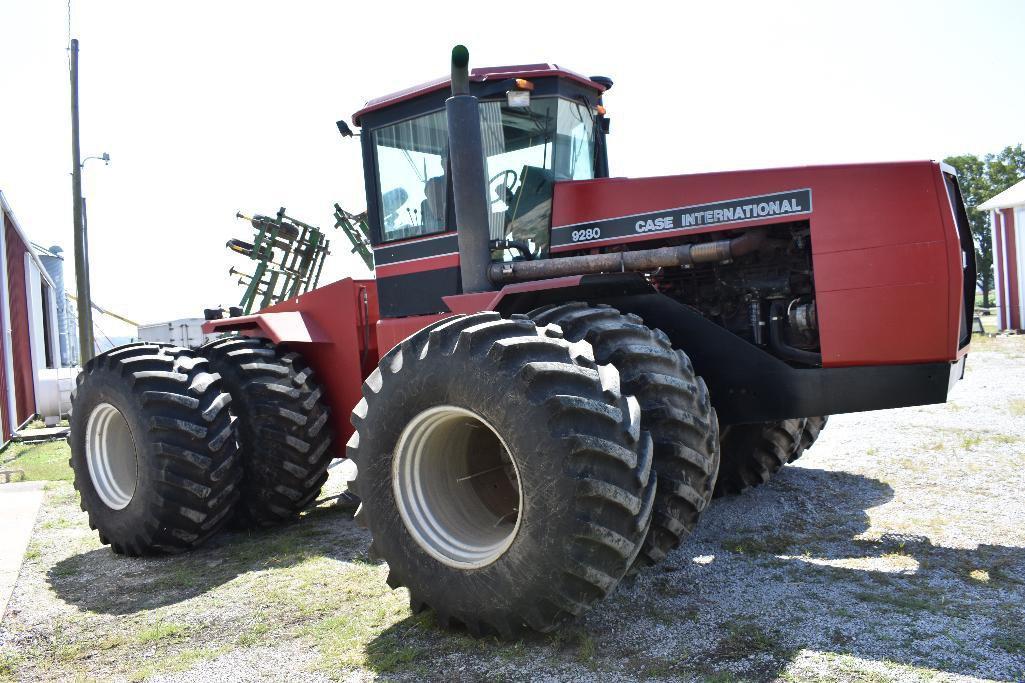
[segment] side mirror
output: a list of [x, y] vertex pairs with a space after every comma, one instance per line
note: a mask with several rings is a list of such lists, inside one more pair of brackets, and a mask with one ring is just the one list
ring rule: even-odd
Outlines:
[[339, 120], [335, 123], [337, 128], [342, 137], [353, 137], [354, 134], [348, 125], [344, 120]]

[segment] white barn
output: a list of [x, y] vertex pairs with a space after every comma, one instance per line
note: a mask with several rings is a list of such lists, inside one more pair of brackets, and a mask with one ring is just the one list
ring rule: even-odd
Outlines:
[[991, 215], [992, 237], [992, 247], [995, 276], [994, 287], [998, 312], [998, 329], [1022, 331], [1025, 327], [1025, 179], [979, 206], [980, 210], [989, 211]]

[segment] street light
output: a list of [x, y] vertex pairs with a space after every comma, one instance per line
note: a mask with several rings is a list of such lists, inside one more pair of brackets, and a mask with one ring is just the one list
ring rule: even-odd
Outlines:
[[108, 153], [104, 152], [103, 154], [98, 156], [94, 155], [93, 156], [89, 156], [82, 160], [80, 166], [84, 169], [85, 162], [91, 159], [96, 159], [104, 161], [105, 165], [109, 166], [110, 162], [110, 157]]
[[[88, 251], [86, 201], [81, 192], [81, 174], [86, 162], [91, 159], [102, 160], [108, 167], [110, 163], [110, 155], [105, 152], [100, 155], [89, 156], [79, 162], [73, 173], [73, 192], [76, 201], [75, 216], [76, 232], [75, 236], [76, 274], [76, 289], [79, 301], [85, 303], [79, 306], [79, 325], [80, 363], [84, 363], [94, 355], [95, 347], [92, 326], [91, 296], [88, 269]], [[73, 155], [77, 161], [78, 151], [77, 82], [77, 41], [73, 41], [73, 68], [72, 76], [73, 98]]]

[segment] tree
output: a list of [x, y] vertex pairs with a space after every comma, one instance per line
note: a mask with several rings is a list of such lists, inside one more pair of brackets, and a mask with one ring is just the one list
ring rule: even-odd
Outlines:
[[980, 211], [976, 208], [987, 199], [995, 195], [987, 170], [987, 162], [971, 154], [945, 158], [944, 162], [956, 168], [958, 175], [958, 181], [964, 201], [975, 244], [977, 271], [977, 284], [983, 294], [983, 307], [990, 307], [989, 295], [993, 287], [993, 262], [991, 230], [989, 213]]
[[1009, 146], [996, 155], [990, 154], [985, 156], [990, 178], [996, 193], [1000, 192], [1016, 183], [1025, 177], [1025, 150], [1021, 144], [1014, 147]]
[[943, 161], [957, 169], [959, 182], [974, 239], [978, 272], [977, 283], [983, 294], [983, 307], [990, 307], [989, 295], [993, 288], [993, 261], [990, 213], [977, 210], [979, 205], [1025, 178], [1025, 149], [1019, 144], [1013, 147], [1009, 146], [995, 154], [987, 154], [981, 159], [975, 155], [963, 155], [948, 157]]

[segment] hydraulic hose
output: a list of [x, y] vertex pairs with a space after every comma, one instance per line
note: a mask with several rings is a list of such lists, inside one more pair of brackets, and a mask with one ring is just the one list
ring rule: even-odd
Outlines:
[[770, 305], [769, 322], [769, 347], [779, 358], [807, 365], [820, 366], [822, 361], [821, 354], [795, 348], [784, 341], [783, 332], [784, 323], [786, 319], [784, 302], [776, 300]]

